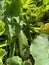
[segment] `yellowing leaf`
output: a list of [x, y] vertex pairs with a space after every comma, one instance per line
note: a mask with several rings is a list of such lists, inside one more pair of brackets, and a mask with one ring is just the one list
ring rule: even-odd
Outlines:
[[49, 34], [49, 23], [47, 23], [41, 27], [41, 32], [45, 34]]
[[42, 22], [37, 22], [37, 26], [41, 26], [45, 24]]

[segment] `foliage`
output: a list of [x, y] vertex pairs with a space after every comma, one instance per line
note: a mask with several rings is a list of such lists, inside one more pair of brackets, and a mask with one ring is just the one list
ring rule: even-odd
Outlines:
[[5, 24], [1, 21], [0, 22], [0, 36], [4, 33], [5, 29], [4, 28]]
[[[47, 64], [47, 65], [49, 64], [48, 61], [49, 59], [47, 58], [48, 52], [47, 54], [48, 48], [47, 44], [48, 46], [49, 44], [49, 0], [0, 0], [0, 65], [9, 65], [7, 64], [12, 65], [10, 64], [17, 65], [43, 65]], [[32, 42], [33, 40], [33, 44]], [[44, 45], [44, 49], [43, 47]], [[46, 49], [45, 47], [46, 45]], [[41, 48], [42, 46], [42, 50]], [[40, 60], [41, 58], [41, 62]]]
[[[34, 58], [35, 60], [35, 65], [42, 65], [40, 64], [45, 65], [49, 65], [49, 61], [48, 63], [49, 59], [48, 57], [49, 55], [49, 38], [48, 40], [49, 36], [49, 35], [44, 34], [46, 35], [42, 34], [40, 35], [36, 38], [35, 38], [33, 43], [31, 44], [30, 48], [30, 52]], [[32, 50], [33, 50], [33, 51], [32, 52]]]
[[7, 59], [6, 63], [8, 64], [6, 65], [10, 64], [8, 65], [22, 65], [22, 59], [17, 56], [14, 56], [14, 57]]
[[5, 50], [0, 48], [0, 65], [3, 65], [3, 61], [2, 63], [3, 58], [6, 54], [6, 51]]

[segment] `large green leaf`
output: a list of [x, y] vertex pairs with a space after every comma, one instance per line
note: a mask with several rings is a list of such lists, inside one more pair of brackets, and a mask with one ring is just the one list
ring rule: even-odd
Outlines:
[[6, 64], [9, 65], [22, 65], [22, 60], [19, 56], [15, 56], [11, 58], [9, 58], [7, 59]]
[[35, 65], [49, 65], [49, 35], [43, 34], [40, 35], [36, 38], [35, 38], [33, 43], [31, 44], [30, 48], [30, 52], [32, 56], [33, 56], [35, 61]]
[[23, 59], [26, 59], [27, 58], [29, 54], [28, 43], [27, 39], [25, 35], [21, 29], [21, 31], [19, 35], [19, 44], [20, 54]]
[[19, 16], [20, 12], [20, 0], [6, 0], [7, 3], [6, 8], [6, 15], [9, 16]]

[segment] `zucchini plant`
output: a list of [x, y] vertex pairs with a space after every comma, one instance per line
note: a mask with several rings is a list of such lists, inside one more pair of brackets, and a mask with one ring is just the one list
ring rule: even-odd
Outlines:
[[49, 61], [48, 63], [49, 59], [48, 57], [49, 55], [49, 47], [48, 49], [49, 43], [49, 0], [0, 0], [0, 65], [49, 65]]

